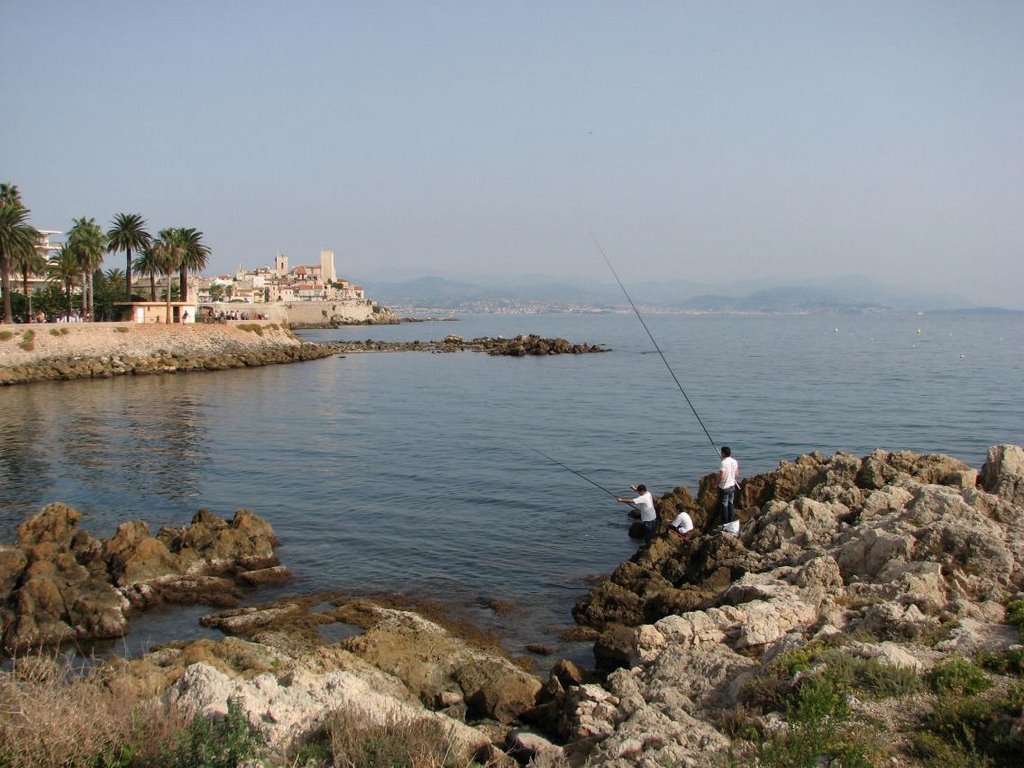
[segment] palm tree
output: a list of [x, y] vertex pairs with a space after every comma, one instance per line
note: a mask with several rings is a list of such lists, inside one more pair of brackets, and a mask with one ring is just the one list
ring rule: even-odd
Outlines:
[[65, 292], [65, 319], [69, 319], [71, 306], [71, 289], [80, 272], [80, 263], [72, 248], [64, 242], [50, 258], [47, 263], [47, 278], [49, 282], [62, 285]]
[[34, 247], [30, 250], [26, 250], [13, 258], [11, 266], [20, 271], [22, 276], [24, 293], [27, 299], [27, 310], [29, 320], [33, 317], [32, 297], [28, 283], [30, 275], [45, 274], [47, 262], [46, 258], [41, 254], [38, 247]]
[[184, 302], [188, 300], [187, 273], [197, 273], [206, 268], [211, 250], [203, 241], [203, 233], [193, 228], [174, 228], [173, 231], [175, 239], [184, 246], [184, 255], [180, 267], [179, 287], [180, 291], [180, 300]]
[[107, 246], [110, 251], [125, 251], [126, 255], [125, 285], [126, 291], [126, 300], [131, 303], [132, 297], [132, 251], [140, 252], [147, 247], [152, 238], [146, 229], [146, 223], [141, 214], [135, 213], [119, 213], [114, 217], [110, 229], [106, 232]]
[[11, 306], [10, 277], [12, 261], [34, 251], [38, 240], [38, 232], [27, 223], [29, 211], [22, 204], [16, 185], [0, 184], [0, 289], [3, 295], [3, 322], [14, 322]]
[[160, 268], [153, 259], [152, 251], [153, 243], [149, 242], [139, 253], [139, 255], [133, 262], [133, 271], [137, 274], [144, 274], [148, 275], [150, 283], [150, 300], [155, 302], [156, 296], [156, 275], [160, 272]]
[[102, 265], [103, 254], [107, 249], [106, 236], [94, 219], [82, 217], [73, 221], [73, 225], [68, 235], [68, 240], [73, 252], [79, 260], [83, 275], [83, 315], [87, 309], [90, 320], [93, 313], [92, 275]]
[[186, 246], [171, 228], [160, 231], [157, 241], [151, 247], [150, 252], [155, 264], [167, 278], [166, 301], [166, 323], [170, 324], [172, 320], [171, 302], [172, 298], [171, 287], [171, 275], [180, 268], [184, 258]]

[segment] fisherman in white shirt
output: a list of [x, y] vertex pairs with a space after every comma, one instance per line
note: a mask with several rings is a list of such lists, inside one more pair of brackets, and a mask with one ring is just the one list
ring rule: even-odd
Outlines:
[[641, 521], [644, 527], [645, 542], [649, 544], [653, 539], [655, 531], [657, 518], [652, 495], [642, 483], [633, 489], [640, 495], [634, 498], [617, 498], [617, 502], [629, 504], [639, 511]]

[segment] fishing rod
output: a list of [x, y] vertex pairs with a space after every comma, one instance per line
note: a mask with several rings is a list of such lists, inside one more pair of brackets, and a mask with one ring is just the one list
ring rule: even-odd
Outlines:
[[523, 446], [528, 448], [543, 456], [552, 462], [560, 466], [576, 475], [592, 485], [598, 488], [614, 498], [618, 499], [619, 495], [615, 493], [579, 472], [538, 449], [524, 442], [520, 441]]
[[690, 408], [715, 451], [717, 457], [719, 453], [718, 448], [685, 391], [658, 344], [628, 293], [624, 285], [615, 270], [596, 236], [591, 232], [595, 244], [624, 294], [637, 317]]

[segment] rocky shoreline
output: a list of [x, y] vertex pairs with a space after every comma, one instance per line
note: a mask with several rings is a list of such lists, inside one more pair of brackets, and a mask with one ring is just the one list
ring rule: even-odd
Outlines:
[[[282, 756], [316, 732], [330, 710], [358, 705], [372, 718], [387, 719], [389, 711], [441, 723], [475, 753], [514, 754], [521, 764], [605, 766], [804, 765], [783, 757], [786, 748], [810, 750], [810, 764], [856, 765], [1017, 765], [1024, 754], [1024, 592], [1024, 448], [1004, 444], [991, 448], [980, 471], [947, 456], [877, 451], [865, 457], [806, 455], [745, 481], [740, 500], [742, 528], [738, 537], [716, 527], [714, 474], [701, 479], [696, 497], [682, 487], [656, 501], [662, 525], [683, 509], [691, 512], [697, 531], [684, 540], [664, 531], [579, 600], [573, 614], [594, 643], [595, 669], [583, 670], [563, 659], [544, 680], [503, 656], [495, 645], [400, 601], [317, 594], [211, 613], [202, 622], [229, 635], [225, 640], [171, 645], [137, 660], [111, 662], [185, 711], [217, 716], [235, 702]], [[41, 588], [24, 599], [26, 586], [60, 577], [71, 583], [106, 569], [126, 599], [156, 577], [140, 553], [154, 551], [165, 568], [224, 559], [201, 556], [196, 546], [211, 524], [222, 533], [235, 525], [200, 515], [188, 529], [150, 536], [135, 523], [104, 543], [76, 531], [67, 508], [53, 505], [19, 529], [19, 556], [2, 549], [5, 628], [20, 627], [43, 606], [82, 603]], [[245, 514], [237, 527], [259, 531], [263, 556], [274, 534]], [[947, 680], [969, 673], [985, 683], [968, 692]], [[325, 629], [338, 624], [358, 628], [352, 636], [334, 641]], [[33, 626], [78, 626], [62, 616]], [[826, 705], [806, 703], [824, 692], [830, 697]], [[971, 744], [964, 746], [956, 738], [969, 728]]]
[[263, 321], [225, 324], [139, 325], [129, 323], [61, 324], [0, 327], [0, 386], [42, 381], [96, 379], [125, 375], [146, 375], [214, 371], [300, 362], [348, 353], [423, 351], [442, 353], [478, 350], [496, 356], [541, 356], [609, 351], [598, 345], [574, 344], [562, 339], [548, 339], [533, 334], [512, 338], [479, 338], [466, 341], [452, 334], [440, 341], [387, 342], [370, 340], [349, 342], [307, 343], [298, 338], [289, 327]]

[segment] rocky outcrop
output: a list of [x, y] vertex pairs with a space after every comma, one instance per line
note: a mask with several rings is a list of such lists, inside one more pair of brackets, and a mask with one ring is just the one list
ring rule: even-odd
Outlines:
[[419, 351], [441, 353], [472, 351], [484, 352], [493, 356], [546, 356], [564, 354], [584, 354], [610, 351], [603, 346], [569, 342], [561, 338], [547, 338], [532, 334], [519, 336], [509, 339], [501, 337], [480, 337], [468, 340], [454, 334], [449, 334], [441, 341], [388, 342], [371, 340], [338, 342], [334, 345], [342, 353], [374, 352], [400, 352]]
[[[877, 451], [865, 457], [807, 455], [744, 483], [739, 537], [714, 529], [714, 477], [703, 478], [693, 514], [700, 532], [684, 542], [666, 534], [652, 542], [579, 601], [574, 612], [579, 621], [602, 630], [594, 656], [608, 673], [605, 685], [574, 685], [552, 697], [559, 716], [548, 721], [587, 764], [605, 766], [706, 765], [729, 754], [731, 739], [719, 728], [723, 716], [745, 703], [745, 686], [785, 651], [800, 647], [811, 638], [826, 638], [849, 655], [919, 671], [952, 654], [1005, 649], [1019, 641], [1018, 633], [1003, 624], [1005, 604], [1024, 589], [1024, 452], [1017, 445], [992, 447], [980, 472], [946, 456]], [[662, 520], [683, 502], [673, 494], [658, 501]]]
[[3, 645], [9, 651], [49, 645], [65, 641], [120, 637], [127, 632], [130, 612], [165, 603], [237, 604], [241, 594], [237, 583], [250, 574], [274, 570], [282, 578], [287, 578], [274, 554], [275, 536], [269, 525], [249, 510], [239, 510], [229, 522], [204, 510], [197, 513], [190, 525], [182, 528], [163, 528], [154, 538], [143, 521], [122, 523], [113, 537], [103, 541], [77, 528], [82, 515], [66, 504], [53, 503], [19, 525], [17, 545], [0, 547], [0, 615]]
[[[682, 487], [656, 501], [662, 521], [688, 509], [698, 529], [685, 540], [663, 533], [577, 603], [575, 617], [597, 634], [594, 673], [563, 660], [555, 663], [545, 682], [508, 661], [486, 638], [461, 635], [424, 605], [411, 610], [396, 596], [371, 600], [336, 594], [310, 595], [212, 613], [201, 620], [230, 637], [168, 646], [137, 660], [109, 662], [131, 671], [135, 684], [190, 713], [221, 715], [234, 700], [281, 755], [317, 732], [334, 712], [358, 710], [370, 722], [429, 722], [439, 725], [465, 754], [494, 755], [497, 748], [523, 763], [618, 768], [739, 764], [732, 722], [757, 708], [761, 734], [785, 733], [777, 688], [765, 687], [777, 661], [814, 647], [841, 650], [845, 657], [920, 676], [951, 655], [1019, 648], [1020, 634], [1004, 623], [1005, 604], [1024, 589], [1024, 460], [1019, 446], [995, 446], [980, 472], [946, 456], [877, 451], [865, 457], [808, 455], [745, 482], [741, 498], [742, 526], [738, 537], [716, 529], [713, 476], [702, 479], [696, 499]], [[16, 607], [31, 604], [35, 631], [72, 630], [88, 616], [107, 616], [116, 630], [117, 606], [103, 604], [104, 593], [130, 605], [176, 582], [218, 580], [215, 589], [228, 594], [242, 574], [273, 574], [273, 530], [251, 513], [239, 512], [231, 523], [201, 511], [190, 526], [151, 534], [143, 523], [125, 523], [110, 540], [100, 541], [77, 529], [78, 513], [63, 505], [52, 505], [20, 527], [18, 545], [0, 548], [0, 593], [5, 603], [5, 627], [17, 626]], [[846, 704], [874, 728], [889, 725], [881, 704], [846, 695]], [[927, 698], [912, 694], [891, 705], [905, 718]], [[776, 711], [762, 710], [758, 701], [776, 696]]]

